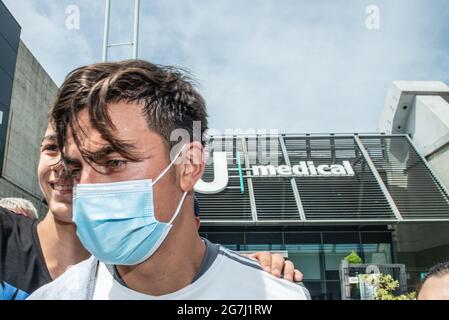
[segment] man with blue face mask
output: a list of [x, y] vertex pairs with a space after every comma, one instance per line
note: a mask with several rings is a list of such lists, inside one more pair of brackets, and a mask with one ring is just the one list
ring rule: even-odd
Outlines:
[[[142, 61], [123, 61], [125, 62], [96, 64], [75, 70], [66, 78], [51, 114], [56, 127], [56, 132], [64, 163], [74, 182], [73, 220], [77, 227], [77, 234], [83, 245], [94, 256], [73, 267], [53, 282], [33, 293], [31, 299], [281, 299], [308, 299], [308, 291], [303, 286], [276, 278], [260, 269], [258, 263], [199, 237], [194, 212], [194, 185], [202, 176], [205, 164], [202, 137], [207, 127], [207, 115], [204, 101], [184, 75], [173, 68], [161, 67]], [[173, 142], [170, 137], [177, 128], [189, 133], [190, 139]], [[200, 121], [202, 131], [197, 136], [193, 130], [193, 121]]]

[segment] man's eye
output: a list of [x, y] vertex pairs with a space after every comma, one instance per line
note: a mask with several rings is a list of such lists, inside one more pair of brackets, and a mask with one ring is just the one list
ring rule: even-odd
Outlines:
[[43, 151], [59, 151], [57, 145], [55, 144], [46, 144], [48, 145], [43, 145], [42, 148]]
[[107, 162], [107, 166], [110, 168], [119, 168], [124, 166], [128, 162], [125, 160], [110, 160]]

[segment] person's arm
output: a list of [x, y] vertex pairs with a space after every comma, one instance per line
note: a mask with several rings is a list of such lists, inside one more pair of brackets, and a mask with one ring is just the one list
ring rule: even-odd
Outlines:
[[279, 278], [283, 275], [283, 278], [289, 281], [293, 281], [298, 282], [302, 281], [303, 275], [299, 270], [294, 268], [294, 264], [290, 261], [285, 259], [281, 254], [275, 253], [271, 253], [266, 251], [262, 251], [246, 255], [246, 256], [253, 259], [257, 260], [261, 266], [264, 270]]

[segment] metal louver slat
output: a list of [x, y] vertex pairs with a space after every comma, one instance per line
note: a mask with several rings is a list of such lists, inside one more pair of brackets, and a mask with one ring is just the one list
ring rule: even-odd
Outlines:
[[394, 218], [391, 208], [373, 174], [370, 170], [353, 137], [285, 137], [284, 139], [292, 165], [304, 161], [313, 161], [314, 165], [329, 164], [340, 164], [344, 161], [349, 161], [356, 175], [347, 177], [297, 177], [296, 181], [307, 220], [318, 220], [325, 219], [330, 220], [363, 219], [390, 219]]
[[410, 143], [406, 136], [388, 136], [386, 137], [361, 137], [362, 142], [369, 153], [372, 160], [384, 183], [405, 220], [410, 219], [420, 219], [449, 218], [449, 205], [448, 196], [444, 189], [435, 178], [423, 160]]
[[[296, 220], [300, 219], [298, 208], [289, 178], [279, 177], [268, 177], [266, 178], [254, 178], [252, 181], [256, 203], [257, 213], [258, 220]], [[261, 159], [268, 158], [276, 164], [281, 165], [286, 164], [281, 147], [277, 137], [259, 137], [256, 144], [248, 143], [248, 152], [253, 155], [257, 154], [257, 160], [259, 164]], [[273, 144], [268, 141], [270, 139], [276, 139]], [[275, 145], [275, 149], [269, 150]]]

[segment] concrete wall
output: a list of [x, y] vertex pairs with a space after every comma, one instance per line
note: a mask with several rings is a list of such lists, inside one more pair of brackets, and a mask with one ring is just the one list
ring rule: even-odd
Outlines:
[[[2, 174], [3, 178], [0, 182], [6, 186], [0, 187], [0, 197], [4, 197], [16, 195], [36, 201], [42, 197], [39, 187], [37, 176], [37, 170], [40, 146], [44, 131], [47, 125], [47, 117], [48, 111], [56, 96], [58, 88], [29, 50], [20, 41], [14, 79], [6, 147]], [[10, 181], [7, 187], [5, 181]]]
[[400, 224], [395, 227], [394, 237], [399, 263], [405, 263], [407, 267], [418, 268], [426, 270], [435, 263], [449, 260], [449, 223], [421, 223], [417, 224]]
[[[399, 224], [395, 226], [395, 233], [397, 246], [397, 250], [405, 252], [410, 251], [414, 251], [416, 252], [426, 250], [430, 248], [437, 247], [449, 243], [449, 222], [434, 222], [430, 223]], [[448, 253], [448, 259], [449, 257], [449, 251]]]

